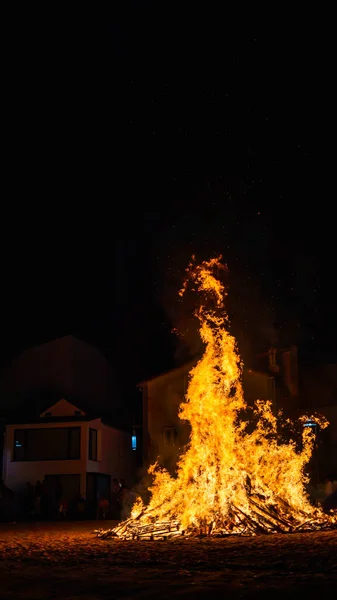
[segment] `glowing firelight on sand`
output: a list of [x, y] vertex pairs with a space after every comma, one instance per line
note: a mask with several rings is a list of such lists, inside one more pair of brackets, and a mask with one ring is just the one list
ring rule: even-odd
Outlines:
[[[314, 529], [334, 526], [337, 522], [336, 513], [327, 516], [321, 509], [311, 505], [305, 487], [308, 480], [305, 470], [313, 451], [315, 437], [311, 427], [302, 427], [302, 442], [300, 451], [294, 441], [281, 442], [277, 435], [278, 421], [272, 410], [271, 402], [257, 401], [254, 410], [255, 429], [248, 431], [247, 422], [238, 417], [247, 408], [243, 395], [241, 380], [242, 366], [234, 338], [227, 330], [228, 318], [224, 308], [225, 288], [216, 274], [225, 269], [218, 257], [196, 265], [193, 259], [187, 270], [187, 278], [180, 295], [190, 286], [206, 299], [196, 313], [200, 323], [200, 335], [205, 345], [204, 355], [191, 371], [187, 393], [179, 413], [180, 419], [189, 421], [191, 428], [189, 444], [178, 462], [175, 478], [155, 464], [148, 471], [154, 475], [150, 501], [146, 507], [140, 498], [134, 503], [130, 518], [113, 529], [101, 533], [101, 537], [114, 536], [130, 539], [153, 539], [204, 534], [212, 535], [249, 534]], [[314, 418], [322, 428], [327, 426], [326, 420]]]

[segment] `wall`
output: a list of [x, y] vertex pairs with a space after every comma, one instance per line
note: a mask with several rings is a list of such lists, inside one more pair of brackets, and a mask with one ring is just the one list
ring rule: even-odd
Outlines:
[[[178, 457], [188, 441], [190, 432], [190, 426], [188, 422], [181, 421], [178, 416], [179, 407], [187, 391], [188, 375], [194, 363], [189, 364], [162, 375], [143, 384], [143, 402], [144, 446], [144, 463], [154, 463], [160, 455], [162, 464], [171, 471], [173, 471]], [[275, 402], [274, 377], [250, 370], [244, 370], [243, 382], [245, 397], [250, 404], [257, 399], [269, 399]], [[170, 445], [165, 442], [164, 431], [165, 427], [175, 427], [178, 434], [177, 445]]]
[[301, 371], [300, 385], [301, 407], [311, 407], [335, 405], [337, 404], [337, 364], [328, 364], [317, 367], [306, 368]]
[[[7, 425], [6, 431], [4, 453], [4, 481], [7, 486], [15, 491], [20, 491], [28, 481], [34, 485], [38, 479], [42, 482], [45, 475], [62, 474], [81, 474], [81, 494], [86, 495], [86, 472], [108, 474], [117, 478], [124, 478], [126, 483], [133, 484], [131, 434], [123, 432], [102, 423], [100, 418], [87, 422], [40, 423], [28, 426], [23, 424], [17, 425]], [[66, 426], [81, 427], [81, 456], [80, 460], [44, 461], [13, 461], [14, 429], [43, 428], [68, 427]], [[89, 428], [96, 429], [98, 433], [97, 452], [98, 461], [93, 461], [88, 459]]]
[[[124, 479], [127, 485], [132, 485], [134, 477], [132, 457], [131, 433], [118, 430], [104, 424], [102, 434], [103, 450], [102, 454], [103, 458], [103, 464], [106, 471], [110, 473], [112, 477], [120, 478]], [[114, 448], [114, 453], [111, 452], [111, 447]]]
[[[267, 384], [268, 388], [267, 394], [263, 392], [263, 383], [261, 378], [259, 392], [260, 397], [273, 399], [274, 408], [277, 412], [281, 407], [289, 417], [293, 411], [297, 409], [299, 405], [298, 374], [298, 355], [296, 345], [285, 349], [279, 349], [275, 347], [271, 347], [265, 352], [254, 357], [254, 368], [251, 372], [266, 378], [265, 380]], [[269, 380], [268, 375], [273, 378]]]
[[[148, 424], [148, 437], [144, 431], [144, 437], [148, 442], [147, 461], [151, 463], [155, 461], [160, 454], [166, 467], [169, 468], [174, 465], [181, 448], [187, 443], [190, 431], [189, 424], [178, 419], [178, 410], [186, 392], [188, 380], [188, 375], [191, 365], [187, 365], [178, 369], [171, 371], [148, 382], [145, 387], [145, 401], [143, 408]], [[178, 435], [177, 446], [165, 446], [163, 433], [165, 427], [176, 427]], [[142, 422], [146, 422], [145, 417]]]
[[111, 475], [111, 478], [124, 479], [127, 484], [132, 485], [134, 475], [132, 461], [132, 457], [131, 434], [119, 430], [108, 425], [102, 423], [100, 419], [89, 422], [88, 426], [97, 430], [98, 436], [97, 461], [92, 461], [87, 458], [86, 468], [88, 472], [95, 473], [102, 473]]
[[272, 376], [249, 369], [244, 369], [243, 376], [243, 382], [244, 396], [247, 403], [251, 406], [257, 399], [264, 400], [270, 400], [275, 407], [275, 394], [274, 377]]

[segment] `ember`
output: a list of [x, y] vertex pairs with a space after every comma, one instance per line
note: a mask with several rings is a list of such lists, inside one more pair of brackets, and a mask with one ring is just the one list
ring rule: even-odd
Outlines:
[[[191, 371], [188, 389], [185, 400], [180, 407], [180, 419], [190, 421], [191, 431], [189, 444], [178, 462], [176, 477], [171, 477], [169, 473], [155, 464], [148, 471], [154, 475], [150, 502], [146, 507], [139, 498], [133, 507], [130, 518], [113, 529], [97, 531], [100, 538], [115, 537], [125, 539], [167, 539], [179, 536], [193, 537], [206, 535], [221, 536], [232, 534], [250, 535], [323, 529], [337, 526], [337, 512], [326, 515], [320, 508], [312, 506], [304, 487], [308, 480], [305, 470], [313, 450], [315, 436], [311, 427], [302, 427], [302, 449], [298, 449], [294, 441], [282, 443], [277, 435], [278, 423], [270, 402], [257, 401], [253, 412], [257, 423], [252, 432], [247, 429], [248, 422], [239, 418], [247, 407], [243, 395], [241, 380], [242, 363], [236, 349], [236, 341], [226, 328], [228, 320], [222, 303], [226, 294], [223, 284], [215, 274], [224, 269], [219, 257], [197, 266], [193, 261], [187, 269], [188, 276], [181, 293], [185, 292], [189, 284], [207, 297], [207, 303], [201, 305], [197, 313], [200, 324], [200, 334], [205, 346], [204, 356]], [[315, 416], [315, 421], [323, 428], [329, 423]]]

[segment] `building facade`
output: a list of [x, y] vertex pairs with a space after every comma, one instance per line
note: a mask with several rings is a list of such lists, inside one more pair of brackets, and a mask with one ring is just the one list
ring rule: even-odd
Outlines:
[[66, 398], [75, 405], [83, 406], [89, 413], [108, 414], [119, 428], [129, 428], [128, 417], [121, 403], [120, 395], [114, 380], [113, 370], [102, 352], [97, 348], [72, 335], [67, 335], [36, 346], [27, 348], [1, 369], [0, 380], [0, 477], [3, 464], [2, 458], [4, 441], [3, 436], [8, 419], [13, 421], [13, 413], [20, 415], [25, 414], [28, 420], [38, 417], [44, 407], [56, 403], [61, 398]]
[[50, 492], [61, 486], [63, 498], [68, 502], [78, 494], [87, 500], [87, 505], [95, 507], [98, 495], [110, 496], [112, 478], [123, 478], [126, 482], [132, 478], [133, 463], [131, 433], [120, 430], [105, 422], [103, 418], [89, 414], [62, 398], [61, 400], [41, 413], [39, 418], [30, 421], [18, 419], [9, 423], [5, 427], [3, 462], [3, 481], [8, 488], [19, 494], [24, 490], [27, 482], [33, 485], [38, 481], [45, 481]]
[[[180, 406], [186, 394], [190, 370], [195, 365], [195, 361], [138, 384], [142, 392], [143, 421], [142, 450], [144, 465], [154, 463], [159, 456], [161, 464], [173, 472], [179, 455], [189, 439], [190, 427], [188, 422], [180, 420], [178, 416]], [[250, 404], [258, 398], [262, 400], [269, 400], [274, 404], [276, 399], [274, 374], [260, 372], [249, 369], [245, 369], [243, 373], [243, 387], [247, 403]]]
[[[310, 469], [316, 482], [322, 482], [327, 475], [337, 474], [337, 364], [307, 370], [298, 366], [296, 347], [282, 349], [271, 348], [254, 359], [254, 369], [244, 368], [242, 376], [244, 396], [249, 407], [258, 399], [271, 401], [275, 414], [281, 409], [286, 416], [295, 419], [303, 415], [311, 415], [317, 413], [324, 416], [329, 422], [327, 429], [320, 431], [317, 427], [317, 442]], [[185, 396], [187, 389], [189, 373], [195, 362], [190, 362], [183, 366], [138, 384], [142, 393], [143, 424], [142, 441], [142, 453], [144, 466], [152, 464], [157, 460], [173, 473], [178, 458], [189, 439], [190, 430], [189, 423], [179, 420], [179, 407]]]

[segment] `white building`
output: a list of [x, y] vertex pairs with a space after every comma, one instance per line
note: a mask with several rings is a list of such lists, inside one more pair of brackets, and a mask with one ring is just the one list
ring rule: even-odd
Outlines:
[[116, 478], [124, 478], [127, 484], [132, 477], [132, 448], [131, 433], [125, 432], [110, 425], [97, 415], [89, 414], [62, 398], [55, 404], [40, 414], [40, 417], [33, 422], [24, 422], [20, 421], [7, 423], [5, 430], [3, 460], [3, 480], [6, 486], [15, 492], [23, 491], [28, 481], [33, 485], [38, 481], [46, 481], [50, 491], [61, 486], [63, 498], [69, 501], [79, 492], [87, 501], [88, 505], [95, 505], [98, 494], [110, 495], [111, 479]]

